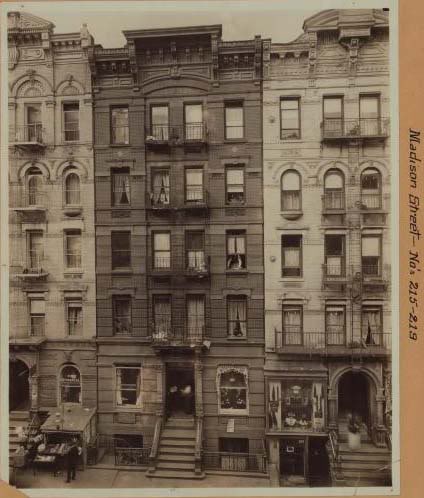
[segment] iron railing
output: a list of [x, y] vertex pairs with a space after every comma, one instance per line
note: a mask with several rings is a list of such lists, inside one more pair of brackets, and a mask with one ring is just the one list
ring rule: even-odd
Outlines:
[[345, 194], [344, 190], [340, 191], [326, 191], [322, 197], [323, 207], [323, 211], [340, 210], [345, 210]]
[[41, 123], [26, 124], [28, 125], [15, 126], [14, 131], [12, 127], [10, 134], [10, 142], [18, 144], [21, 143], [36, 144], [40, 145], [44, 143], [44, 131]]
[[377, 118], [362, 118], [352, 119], [330, 118], [325, 118], [321, 124], [322, 140], [326, 140], [360, 138], [384, 138], [389, 136], [389, 119], [387, 118], [375, 117]]
[[381, 196], [379, 193], [373, 194], [367, 194], [362, 192], [361, 195], [361, 209], [366, 209], [364, 210], [373, 209], [380, 209], [381, 207]]
[[220, 470], [238, 472], [254, 472], [265, 473], [267, 472], [266, 459], [266, 454], [262, 453], [243, 453], [221, 452], [215, 452], [203, 451], [203, 468], [206, 470]]
[[115, 459], [115, 466], [144, 466], [148, 465], [149, 461], [149, 456], [151, 452], [151, 448], [147, 447], [140, 448], [124, 447], [115, 447], [114, 451]]
[[333, 264], [323, 264], [323, 275], [325, 280], [331, 280], [335, 279], [336, 280], [346, 277], [346, 268], [345, 261], [344, 257], [339, 256], [339, 264], [331, 263]]
[[171, 256], [170, 254], [166, 255], [159, 255], [155, 254], [153, 258], [153, 266], [152, 270], [154, 271], [157, 270], [161, 271], [166, 270], [170, 270], [171, 268]]
[[155, 344], [165, 344], [169, 342], [177, 342], [185, 344], [189, 344], [193, 342], [199, 342], [203, 339], [205, 330], [204, 319], [199, 321], [199, 323], [188, 323], [180, 329], [173, 328], [171, 324], [171, 319], [167, 320], [155, 320], [152, 329], [152, 339]]
[[46, 207], [47, 201], [46, 194], [43, 189], [35, 188], [26, 188], [22, 191], [21, 191], [16, 203], [16, 208], [31, 208], [38, 209]]
[[152, 124], [150, 128], [146, 130], [146, 144], [170, 144], [168, 145], [183, 143], [198, 142], [202, 142], [206, 141], [207, 131], [205, 124], [202, 122], [197, 122], [195, 123], [187, 123], [183, 125], [157, 124]]

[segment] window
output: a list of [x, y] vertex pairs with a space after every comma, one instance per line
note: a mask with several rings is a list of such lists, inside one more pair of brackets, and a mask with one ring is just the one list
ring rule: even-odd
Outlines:
[[203, 117], [202, 104], [185, 104], [184, 108], [185, 132], [185, 140], [203, 140]]
[[237, 270], [246, 269], [246, 235], [245, 231], [236, 231], [232, 232], [227, 232], [227, 269], [232, 270]]
[[27, 235], [28, 245], [28, 256], [27, 269], [31, 272], [41, 272], [44, 259], [44, 246], [43, 231], [28, 231]]
[[201, 271], [206, 271], [206, 263], [204, 245], [204, 232], [198, 231], [190, 231], [186, 233], [186, 268], [190, 270]]
[[292, 170], [288, 170], [282, 175], [281, 180], [281, 207], [282, 211], [297, 211], [301, 210], [301, 178], [298, 172]]
[[242, 472], [248, 470], [248, 464], [249, 442], [248, 438], [219, 438], [219, 450], [221, 453], [221, 469], [231, 471]]
[[161, 141], [167, 141], [169, 138], [169, 110], [168, 105], [156, 105], [151, 107], [151, 135], [153, 139]]
[[204, 198], [203, 181], [203, 168], [187, 168], [185, 171], [185, 188], [186, 186], [185, 194], [185, 198], [186, 202], [203, 202]]
[[325, 273], [327, 277], [338, 277], [345, 276], [345, 235], [325, 235]]
[[141, 371], [140, 367], [116, 367], [116, 405], [119, 407], [141, 407]]
[[324, 116], [323, 124], [324, 128], [323, 131], [326, 137], [339, 136], [344, 134], [343, 107], [344, 102], [342, 96], [326, 96], [323, 100], [323, 118]]
[[170, 232], [163, 232], [161, 233], [153, 233], [153, 265], [154, 269], [171, 269], [171, 259]]
[[226, 204], [243, 204], [245, 201], [244, 168], [243, 166], [234, 167], [236, 166], [226, 166]]
[[28, 206], [38, 206], [43, 205], [43, 180], [41, 172], [36, 168], [30, 168], [28, 175]]
[[45, 300], [43, 299], [31, 298], [29, 303], [30, 311], [30, 336], [40, 337], [45, 335]]
[[203, 336], [205, 328], [205, 299], [203, 295], [188, 295], [186, 300], [187, 312], [187, 332], [188, 338], [201, 340]]
[[282, 235], [282, 277], [302, 277], [302, 235]]
[[375, 345], [383, 345], [382, 336], [382, 310], [381, 306], [367, 306], [362, 306], [362, 341], [366, 346]]
[[41, 108], [41, 104], [33, 104], [26, 106], [26, 130], [24, 141], [42, 143], [42, 129]]
[[373, 136], [381, 134], [380, 125], [380, 95], [360, 95], [359, 108], [360, 106], [360, 120], [361, 136]]
[[65, 232], [65, 265], [67, 269], [81, 268], [81, 230], [70, 230]]
[[170, 201], [170, 177], [169, 170], [152, 170], [152, 184], [151, 201], [152, 205], [156, 206], [169, 205]]
[[73, 365], [66, 365], [62, 367], [60, 375], [60, 395], [61, 403], [76, 403], [81, 404], [81, 377], [78, 368]]
[[367, 235], [362, 236], [362, 271], [365, 276], [381, 276], [381, 237], [379, 236]]
[[227, 318], [228, 336], [232, 338], [246, 338], [247, 334], [247, 301], [246, 296], [240, 295], [242, 296], [227, 296]]
[[127, 107], [115, 107], [111, 109], [111, 140], [112, 144], [129, 144], [129, 113]]
[[64, 103], [63, 106], [64, 132], [64, 141], [79, 141], [79, 103]]
[[369, 209], [381, 209], [381, 177], [380, 173], [377, 169], [373, 168], [368, 168], [362, 172], [361, 177], [361, 202], [362, 208]]
[[220, 414], [243, 415], [247, 415], [248, 411], [248, 374], [247, 367], [227, 366], [218, 367], [217, 377], [217, 381], [219, 393], [219, 410]]
[[132, 315], [131, 296], [113, 296], [112, 300], [113, 308], [113, 329], [114, 335], [124, 335], [131, 334], [132, 328]]
[[131, 197], [130, 192], [130, 175], [129, 168], [122, 168], [118, 169], [111, 169], [112, 189], [112, 205], [116, 207], [122, 206], [129, 206]]
[[344, 210], [345, 206], [344, 178], [344, 177], [341, 171], [333, 169], [331, 169], [325, 174], [324, 181], [324, 209], [329, 210]]
[[79, 336], [83, 334], [83, 313], [82, 304], [81, 300], [68, 300], [66, 303], [67, 327], [67, 332], [68, 336]]
[[242, 139], [244, 136], [244, 111], [242, 102], [226, 102], [225, 105], [225, 139]]
[[280, 103], [280, 118], [281, 126], [280, 135], [281, 139], [300, 139], [300, 98], [281, 98]]
[[65, 205], [80, 205], [80, 179], [77, 173], [71, 172], [66, 176], [65, 181]]
[[112, 259], [112, 270], [119, 269], [127, 269], [131, 267], [131, 233], [127, 231], [119, 231], [111, 233]]
[[303, 317], [303, 311], [302, 306], [298, 305], [283, 305], [282, 316], [283, 340], [283, 344], [288, 345], [302, 345], [303, 341], [303, 327], [302, 323]]
[[153, 298], [153, 311], [154, 327], [153, 336], [155, 340], [168, 340], [171, 336], [172, 312], [171, 296], [155, 295]]
[[345, 345], [345, 306], [326, 306], [326, 336], [328, 345]]

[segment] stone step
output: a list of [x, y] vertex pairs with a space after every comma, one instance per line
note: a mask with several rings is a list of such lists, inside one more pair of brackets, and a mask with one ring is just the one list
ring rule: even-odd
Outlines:
[[192, 418], [169, 418], [165, 424], [166, 429], [167, 428], [194, 428], [194, 419]]
[[182, 471], [160, 470], [153, 471], [148, 471], [146, 476], [153, 477], [163, 478], [178, 479], [205, 479], [205, 475], [202, 471], [200, 474], [190, 471]]
[[391, 482], [390, 478], [388, 478], [384, 480], [378, 480], [362, 478], [359, 481], [355, 480], [346, 480], [345, 482], [345, 486], [354, 487], [358, 486], [361, 487], [376, 487], [391, 486]]
[[366, 461], [348, 461], [342, 460], [341, 464], [343, 471], [353, 470], [356, 471], [368, 470], [379, 471], [384, 471], [391, 468], [389, 466], [390, 462]]
[[371, 470], [367, 471], [365, 470], [357, 471], [349, 469], [346, 470], [342, 469], [342, 472], [346, 480], [354, 480], [363, 478], [378, 481], [384, 481], [390, 476], [390, 472], [380, 472]]
[[14, 420], [29, 421], [30, 415], [28, 411], [13, 411], [9, 413], [9, 420]]
[[359, 463], [363, 462], [367, 464], [374, 463], [381, 465], [381, 466], [389, 464], [391, 460], [390, 456], [382, 455], [363, 455], [365, 454], [358, 455], [354, 454], [350, 455], [346, 454], [340, 454], [340, 458], [343, 463], [350, 463], [352, 464], [356, 462]]
[[363, 453], [364, 454], [370, 453], [375, 454], [385, 454], [390, 455], [390, 451], [386, 448], [382, 448], [374, 446], [376, 445], [364, 443], [366, 444], [361, 444], [361, 447], [358, 449], [353, 451], [349, 449], [347, 443], [341, 443], [339, 447], [339, 453], [345, 453], [352, 454], [354, 453], [359, 454]]
[[160, 444], [159, 448], [159, 452], [165, 454], [193, 454], [194, 450], [194, 445], [189, 447], [185, 447], [180, 445], [178, 446], [170, 446], [168, 445]]
[[192, 464], [191, 462], [174, 462], [162, 461], [158, 461], [156, 465], [156, 469], [159, 470], [163, 469], [176, 470], [193, 470], [194, 472], [195, 465], [193, 460]]
[[184, 438], [191, 439], [195, 438], [195, 434], [196, 435], [194, 430], [186, 429], [171, 429], [165, 428], [162, 432], [162, 437], [171, 438], [169, 437], [180, 438], [178, 439]]
[[161, 440], [160, 446], [167, 446], [180, 447], [194, 448], [195, 444], [195, 439], [182, 439], [174, 438], [162, 437]]
[[158, 456], [158, 461], [163, 462], [183, 462], [190, 463], [194, 464], [195, 460], [194, 454], [174, 454], [164, 453], [160, 450]]

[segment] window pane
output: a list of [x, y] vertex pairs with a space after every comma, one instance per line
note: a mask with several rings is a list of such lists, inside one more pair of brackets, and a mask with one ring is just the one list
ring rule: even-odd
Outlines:
[[188, 104], [190, 105], [185, 105], [185, 122], [186, 124], [193, 123], [202, 123], [203, 119], [202, 112], [202, 105], [200, 104]]
[[114, 206], [126, 206], [130, 204], [130, 176], [128, 171], [122, 170], [122, 172], [112, 172], [112, 202]]
[[131, 263], [131, 234], [128, 232], [112, 232], [111, 236], [112, 250], [112, 269], [121, 268], [126, 268], [130, 267]]
[[227, 105], [225, 108], [225, 116], [226, 134], [226, 138], [229, 139], [243, 138], [244, 133], [243, 126], [244, 126], [243, 119], [243, 106], [233, 106]]
[[369, 170], [365, 170], [362, 174], [361, 181], [361, 185], [362, 189], [371, 190], [379, 190], [380, 179], [380, 175], [378, 171], [376, 170], [371, 169]]
[[343, 102], [342, 98], [324, 98], [324, 118], [336, 118], [340, 119], [342, 116], [342, 102]]
[[163, 250], [167, 251], [170, 250], [170, 234], [168, 233], [155, 233], [154, 236], [154, 246], [155, 250]]
[[113, 108], [111, 112], [112, 138], [112, 143], [129, 144], [129, 133], [128, 112], [128, 108], [122, 107], [124, 108]]
[[131, 299], [127, 297], [113, 297], [113, 328], [115, 334], [129, 334], [131, 331]]
[[363, 237], [362, 240], [362, 256], [379, 256], [380, 254], [380, 238], [378, 237]]
[[80, 183], [79, 176], [75, 173], [70, 173], [66, 178], [66, 191], [65, 196], [66, 200], [66, 204], [71, 205], [76, 205], [80, 203]]
[[72, 231], [66, 232], [66, 262], [68, 268], [79, 268], [81, 265], [81, 233], [78, 229], [78, 231]]
[[153, 107], [152, 108], [152, 124], [168, 124], [168, 115], [169, 111], [168, 106], [155, 106]]
[[337, 172], [330, 172], [325, 175], [325, 188], [328, 189], [343, 189], [343, 177], [341, 173]]
[[283, 190], [300, 190], [300, 179], [299, 175], [295, 172], [291, 171], [287, 172], [283, 175]]
[[360, 118], [379, 118], [379, 96], [360, 96]]
[[227, 269], [233, 269], [233, 270], [246, 268], [245, 247], [245, 234], [241, 234], [227, 233]]
[[300, 138], [300, 124], [299, 99], [280, 99], [281, 119], [281, 139]]
[[227, 298], [228, 329], [229, 337], [246, 337], [247, 321], [247, 301], [245, 296], [237, 296]]
[[79, 140], [79, 103], [68, 103], [63, 105], [64, 117], [64, 137], [65, 141], [72, 141]]
[[154, 205], [165, 205], [169, 204], [170, 200], [170, 180], [169, 171], [165, 170], [161, 170], [157, 171], [152, 171], [152, 187], [151, 200]]

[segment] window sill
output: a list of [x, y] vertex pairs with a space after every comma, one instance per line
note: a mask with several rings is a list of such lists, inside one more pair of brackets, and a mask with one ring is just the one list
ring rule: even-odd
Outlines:
[[247, 337], [245, 336], [241, 337], [227, 336], [227, 340], [232, 341], [247, 341]]
[[287, 276], [283, 276], [279, 278], [280, 282], [304, 282], [304, 278], [303, 276], [297, 277]]
[[84, 270], [82, 269], [65, 269], [64, 272], [65, 275], [80, 275], [84, 274]]
[[219, 409], [218, 411], [218, 415], [235, 417], [239, 416], [243, 416], [244, 417], [249, 415], [249, 413], [247, 409], [240, 410], [234, 409]]
[[226, 274], [231, 275], [246, 275], [248, 274], [248, 270], [246, 269], [226, 269]]
[[247, 139], [245, 138], [237, 138], [231, 139], [225, 138], [224, 141], [224, 143], [246, 143], [247, 141]]
[[130, 406], [124, 405], [126, 406], [115, 406], [115, 411], [118, 412], [122, 413], [123, 412], [132, 412], [136, 410], [141, 410], [141, 406], [129, 405]]
[[112, 275], [121, 275], [119, 274], [125, 275], [129, 275], [133, 274], [133, 269], [131, 268], [117, 268], [111, 270]]
[[291, 220], [297, 219], [304, 215], [302, 210], [282, 210], [280, 213], [280, 215], [286, 219]]
[[132, 144], [126, 143], [110, 143], [109, 146], [110, 147], [114, 148], [117, 147], [131, 147]]
[[297, 138], [286, 138], [288, 139], [282, 138], [280, 135], [280, 141], [286, 143], [298, 143], [302, 141], [302, 139], [301, 137]]
[[231, 203], [229, 202], [225, 203], [225, 207], [227, 208], [238, 207], [246, 207], [246, 202], [244, 201], [242, 202], [237, 202]]

